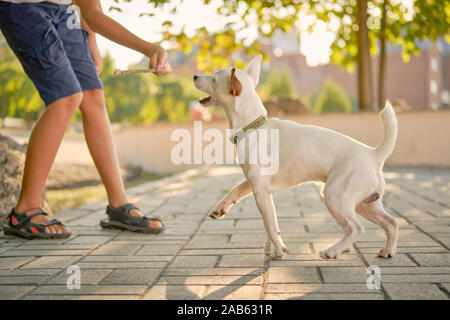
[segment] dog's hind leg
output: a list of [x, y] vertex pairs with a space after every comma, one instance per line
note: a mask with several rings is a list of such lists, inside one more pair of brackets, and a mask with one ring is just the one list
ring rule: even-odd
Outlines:
[[252, 190], [247, 180], [244, 180], [239, 184], [232, 189], [222, 201], [220, 201], [218, 205], [208, 214], [210, 218], [217, 219], [222, 219], [227, 213], [231, 207], [241, 199], [245, 197], [250, 194]]
[[344, 230], [345, 234], [341, 240], [333, 246], [320, 252], [320, 256], [325, 259], [335, 259], [343, 252], [348, 250], [360, 235], [364, 233], [364, 228], [361, 223], [357, 219], [355, 209], [353, 202], [347, 201], [340, 196], [330, 192], [330, 190], [326, 190], [324, 199], [327, 207], [331, 214]]
[[380, 257], [386, 258], [393, 257], [396, 252], [397, 241], [398, 235], [398, 223], [397, 219], [388, 214], [384, 209], [382, 203], [381, 199], [368, 203], [361, 202], [356, 208], [357, 213], [358, 213], [370, 221], [378, 225], [385, 230], [387, 237], [386, 247], [380, 250], [377, 255]]

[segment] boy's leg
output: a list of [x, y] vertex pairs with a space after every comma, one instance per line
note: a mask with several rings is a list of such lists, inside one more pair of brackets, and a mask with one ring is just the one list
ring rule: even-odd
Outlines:
[[[117, 156], [104, 99], [104, 94], [102, 89], [94, 89], [84, 91], [80, 109], [82, 114], [83, 126], [87, 144], [95, 164], [107, 191], [109, 204], [114, 207], [118, 207], [129, 202], [126, 196], [123, 183], [120, 172], [119, 162]], [[150, 228], [159, 228], [163, 225], [158, 221], [149, 221]], [[138, 210], [131, 210], [130, 213], [134, 216], [143, 216]]]
[[[57, 100], [50, 104], [35, 126], [30, 137], [27, 149], [26, 158], [21, 191], [15, 212], [19, 214], [33, 208], [42, 207], [42, 198], [43, 192], [48, 175], [67, 126], [74, 113], [80, 104], [82, 97], [82, 93], [77, 93], [70, 96]], [[46, 232], [54, 233], [69, 232], [64, 226], [56, 225], [46, 227]], [[38, 224], [50, 220], [48, 216], [38, 215], [31, 218], [32, 222]]]

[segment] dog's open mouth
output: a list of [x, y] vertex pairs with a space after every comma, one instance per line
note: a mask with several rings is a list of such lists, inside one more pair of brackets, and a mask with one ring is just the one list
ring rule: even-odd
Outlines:
[[203, 105], [211, 101], [211, 96], [207, 96], [209, 97], [206, 97], [202, 99], [198, 102], [201, 102], [199, 103]]

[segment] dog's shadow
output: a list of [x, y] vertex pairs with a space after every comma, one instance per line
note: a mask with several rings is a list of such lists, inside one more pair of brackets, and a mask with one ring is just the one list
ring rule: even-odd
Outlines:
[[[167, 276], [165, 279], [167, 280], [166, 291], [166, 295], [165, 295], [168, 300], [178, 300], [182, 297], [181, 299], [186, 300], [221, 300], [225, 298], [234, 292], [238, 290], [257, 277], [262, 275], [262, 271], [259, 268], [241, 276], [232, 282], [227, 284], [224, 284], [223, 287], [213, 292], [209, 293], [202, 297], [193, 292], [189, 290], [187, 286], [186, 281], [189, 277], [189, 275], [184, 277], [185, 283], [184, 285], [180, 285], [180, 277], [176, 275], [176, 282], [171, 282], [171, 276]], [[215, 286], [222, 286], [222, 284], [199, 284], [198, 286], [204, 286], [208, 287]], [[191, 285], [196, 286], [198, 285]]]

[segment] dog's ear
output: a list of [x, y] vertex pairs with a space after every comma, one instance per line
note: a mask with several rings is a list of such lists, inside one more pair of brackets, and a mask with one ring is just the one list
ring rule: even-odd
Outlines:
[[234, 96], [238, 96], [241, 94], [242, 90], [242, 85], [240, 81], [238, 79], [235, 74], [235, 68], [232, 68], [231, 73], [231, 87], [229, 93]]
[[244, 71], [252, 78], [255, 87], [258, 85], [261, 69], [263, 57], [262, 55], [258, 55], [250, 61]]

